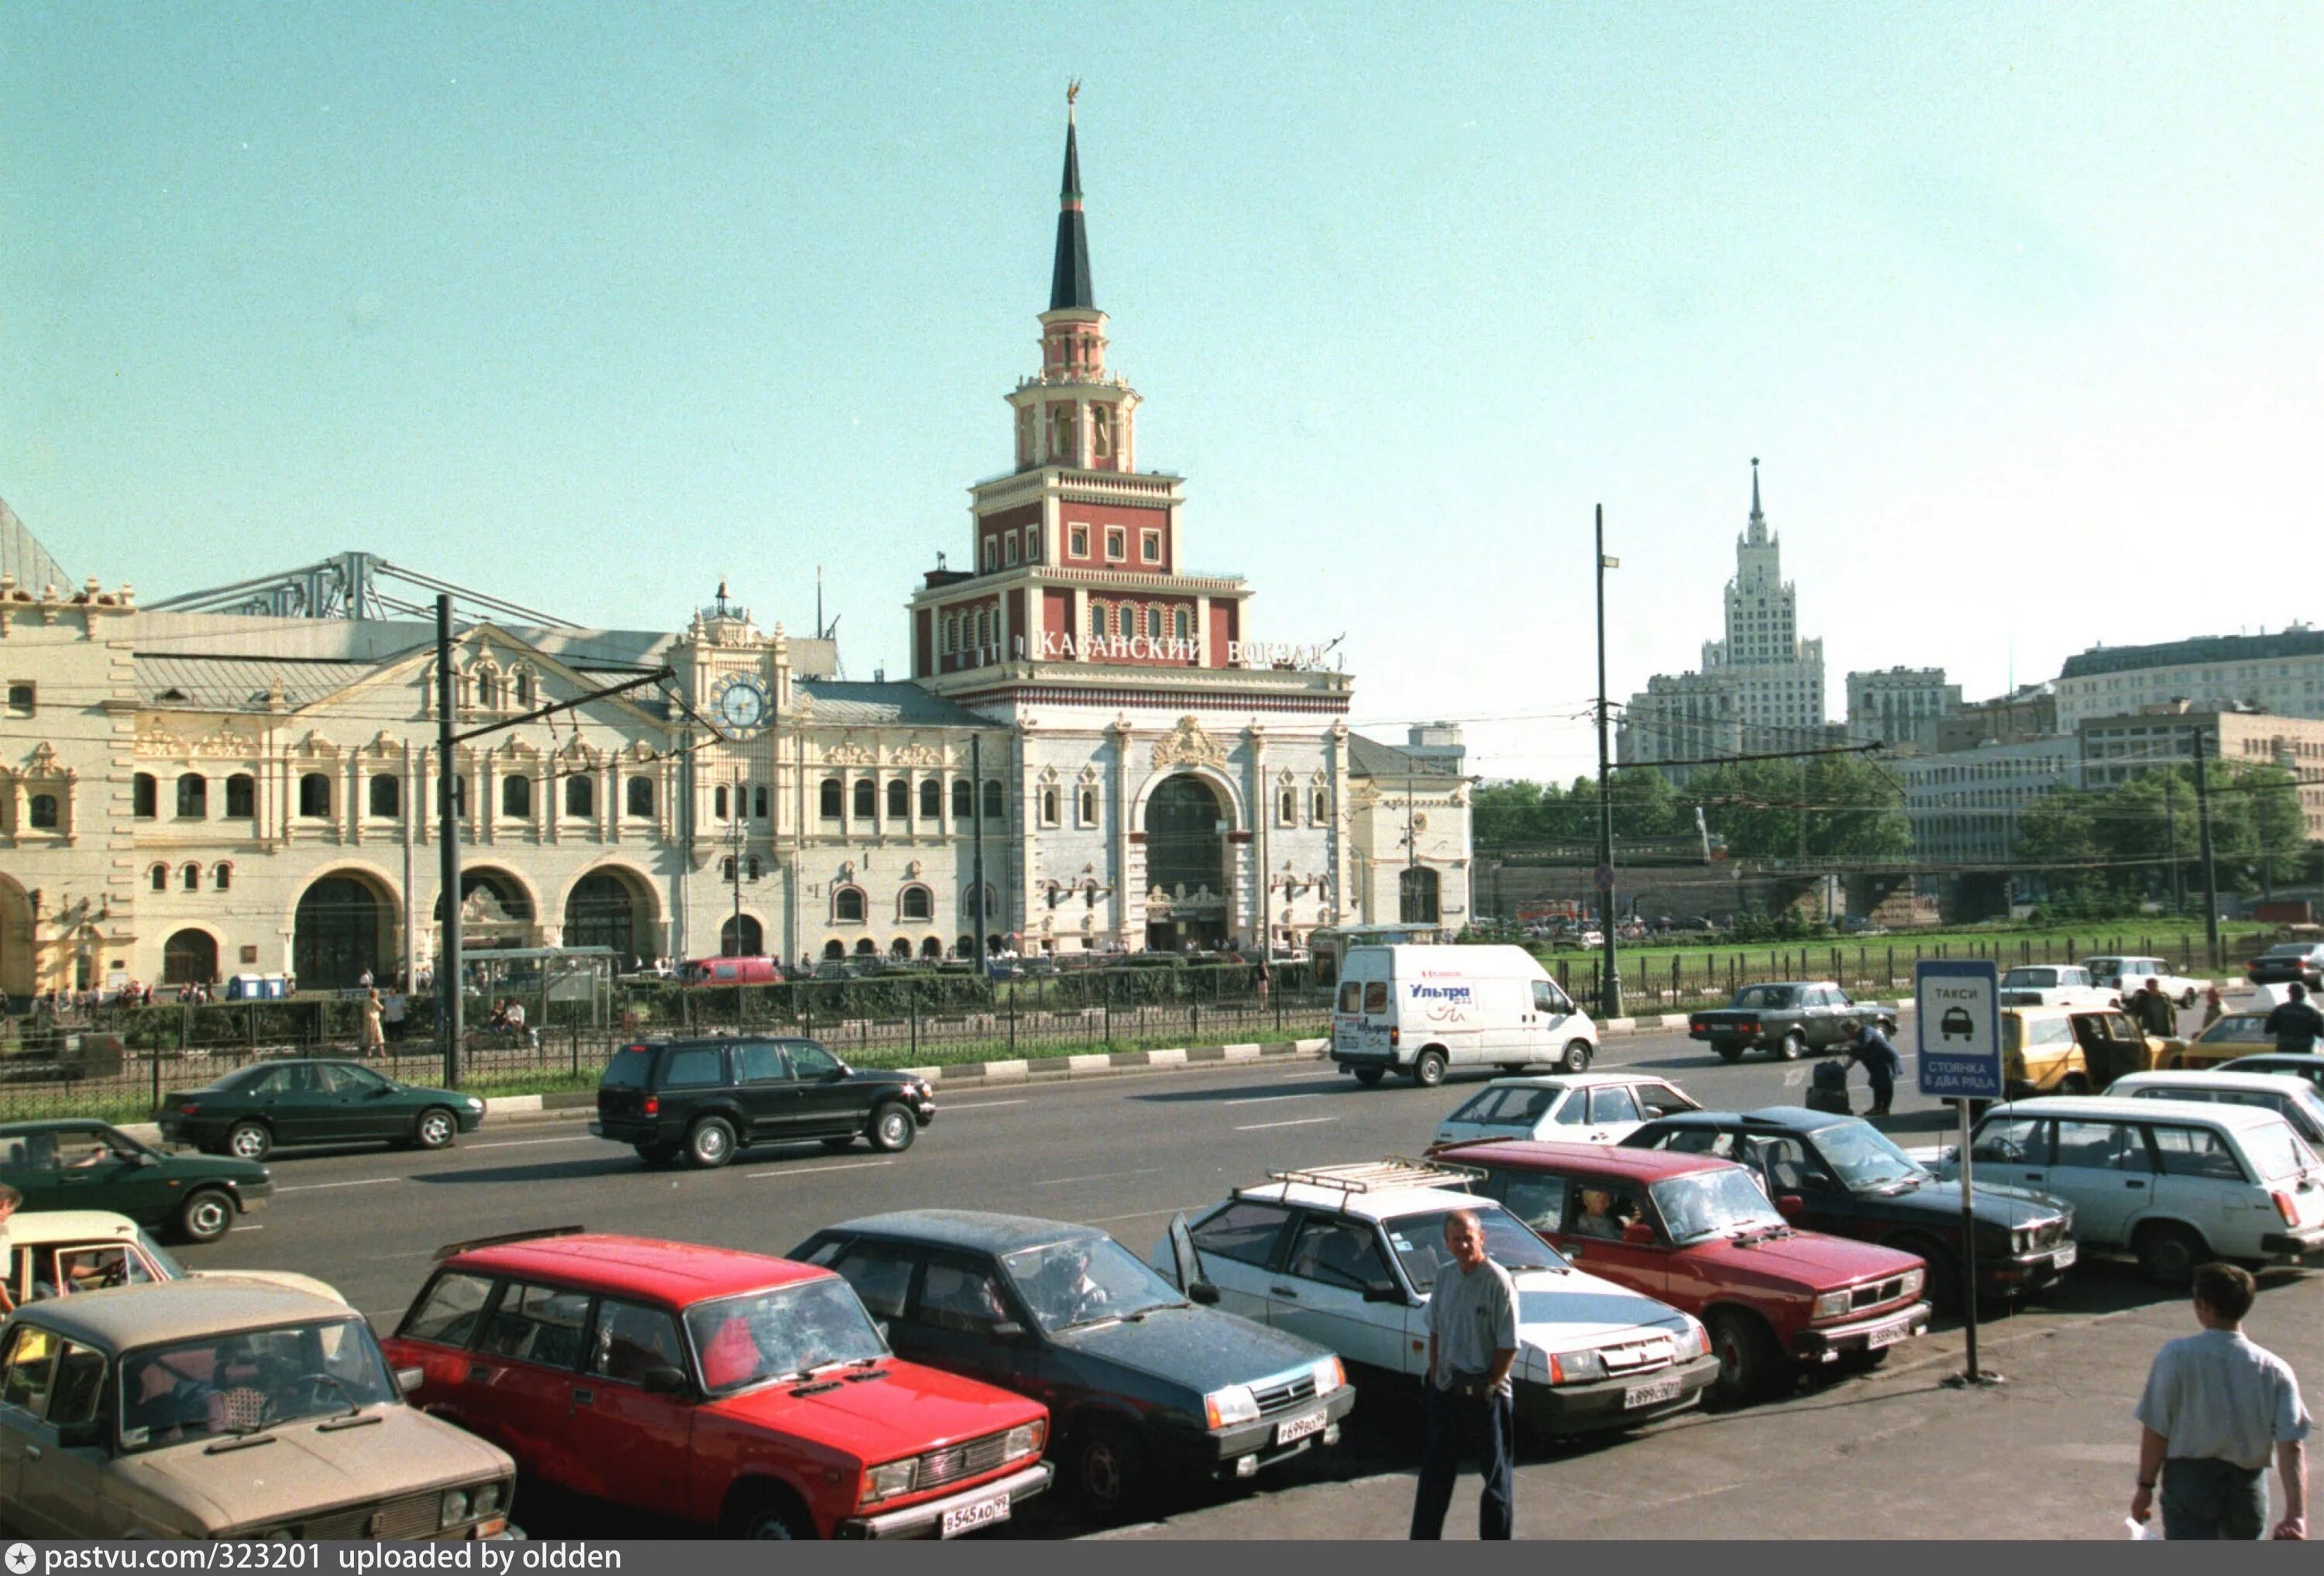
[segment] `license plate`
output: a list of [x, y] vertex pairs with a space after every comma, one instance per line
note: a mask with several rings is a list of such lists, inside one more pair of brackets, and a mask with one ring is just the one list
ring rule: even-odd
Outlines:
[[1683, 1389], [1681, 1379], [1675, 1376], [1651, 1382], [1629, 1387], [1624, 1392], [1624, 1404], [1626, 1410], [1658, 1404], [1677, 1398]]
[[982, 1527], [1010, 1520], [1011, 1507], [1009, 1495], [1006, 1491], [951, 1508], [942, 1515], [939, 1536], [949, 1538]]
[[2055, 1270], [2061, 1271], [2075, 1265], [2078, 1256], [2078, 1245], [2070, 1244], [2056, 1250], [2052, 1257], [2052, 1266]]
[[1286, 1420], [1278, 1424], [1276, 1433], [1276, 1443], [1280, 1446], [1322, 1433], [1327, 1424], [1327, 1414], [1317, 1412]]
[[1910, 1320], [1902, 1320], [1875, 1327], [1867, 1333], [1867, 1350], [1879, 1350], [1902, 1342], [1911, 1336], [1913, 1328]]

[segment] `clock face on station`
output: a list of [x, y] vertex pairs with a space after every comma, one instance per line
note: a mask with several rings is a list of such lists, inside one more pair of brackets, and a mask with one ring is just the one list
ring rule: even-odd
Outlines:
[[723, 727], [732, 732], [752, 732], [763, 725], [768, 713], [768, 696], [763, 687], [754, 677], [737, 676], [724, 681], [714, 698], [713, 706], [714, 714]]

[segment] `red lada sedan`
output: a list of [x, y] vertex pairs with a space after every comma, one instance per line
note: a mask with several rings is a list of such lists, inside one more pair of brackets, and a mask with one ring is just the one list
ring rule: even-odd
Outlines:
[[1808, 1365], [1877, 1366], [1893, 1346], [1921, 1335], [1930, 1319], [1923, 1260], [1904, 1252], [1792, 1227], [1744, 1167], [1711, 1156], [1577, 1144], [1488, 1142], [1449, 1148], [1438, 1159], [1486, 1170], [1477, 1191], [1498, 1200], [1589, 1272], [1669, 1304], [1703, 1320], [1721, 1365], [1711, 1396], [1726, 1405], [1766, 1398], [1789, 1387]]
[[1048, 1487], [1047, 1408], [1003, 1389], [896, 1359], [849, 1284], [828, 1269], [738, 1250], [569, 1230], [523, 1234], [450, 1248], [384, 1349], [398, 1369], [423, 1370], [415, 1403], [505, 1448], [524, 1472], [581, 1495], [701, 1525], [733, 1538], [952, 1536], [1010, 1518], [1013, 1507]]

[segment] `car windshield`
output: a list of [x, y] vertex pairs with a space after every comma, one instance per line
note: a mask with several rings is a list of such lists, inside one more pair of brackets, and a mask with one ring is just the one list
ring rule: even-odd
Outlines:
[[1846, 1187], [1852, 1191], [1878, 1189], [1902, 1184], [1932, 1180], [1931, 1175], [1868, 1121], [1850, 1120], [1817, 1130], [1812, 1138], [1820, 1154]]
[[639, 1089], [647, 1087], [652, 1062], [652, 1052], [645, 1047], [631, 1047], [618, 1052], [602, 1074], [600, 1087], [607, 1088]]
[[1649, 1192], [1674, 1243], [1683, 1244], [1761, 1229], [1783, 1227], [1785, 1223], [1748, 1172], [1731, 1166], [1668, 1179], [1653, 1184]]
[[119, 1388], [121, 1445], [129, 1454], [199, 1440], [258, 1433], [281, 1424], [355, 1412], [362, 1407], [401, 1400], [370, 1330], [360, 1318], [346, 1318], [216, 1336], [131, 1353], [122, 1359]]
[[727, 1393], [771, 1379], [806, 1377], [819, 1369], [840, 1364], [872, 1362], [889, 1350], [850, 1284], [835, 1276], [698, 1304], [686, 1312], [686, 1324], [700, 1359], [704, 1387], [713, 1394]]
[[[1444, 1243], [1444, 1224], [1454, 1211], [1444, 1211], [1399, 1217], [1385, 1223], [1388, 1240], [1414, 1291], [1426, 1295], [1441, 1273], [1452, 1267], [1452, 1257]], [[1566, 1262], [1551, 1246], [1503, 1210], [1480, 1205], [1472, 1209], [1482, 1225], [1487, 1256], [1512, 1273], [1567, 1267]]]
[[143, 1250], [160, 1269], [166, 1279], [180, 1279], [185, 1277], [188, 1272], [156, 1241], [142, 1229], [137, 1233], [137, 1240]]
[[1109, 1237], [1099, 1235], [1003, 1255], [1001, 1261], [1020, 1296], [1044, 1331], [1053, 1333], [1076, 1327], [1137, 1318], [1155, 1309], [1185, 1304], [1186, 1297]]
[[2033, 987], [2053, 987], [2058, 982], [2058, 972], [2052, 968], [2012, 968], [2002, 979], [2003, 986]]
[[2266, 1039], [2264, 1017], [2239, 1014], [2224, 1017], [2197, 1037], [2200, 1043], [2236, 1043], [2257, 1042]]

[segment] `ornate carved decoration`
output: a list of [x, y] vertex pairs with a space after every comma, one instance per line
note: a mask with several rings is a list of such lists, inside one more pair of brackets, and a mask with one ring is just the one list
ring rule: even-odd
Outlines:
[[877, 751], [850, 738], [825, 747], [822, 751], [822, 760], [828, 764], [853, 766], [867, 766], [877, 764]]
[[1225, 763], [1226, 751], [1217, 740], [1204, 730], [1193, 714], [1182, 715], [1175, 732], [1154, 744], [1151, 760], [1157, 768], [1185, 766], [1222, 767]]

